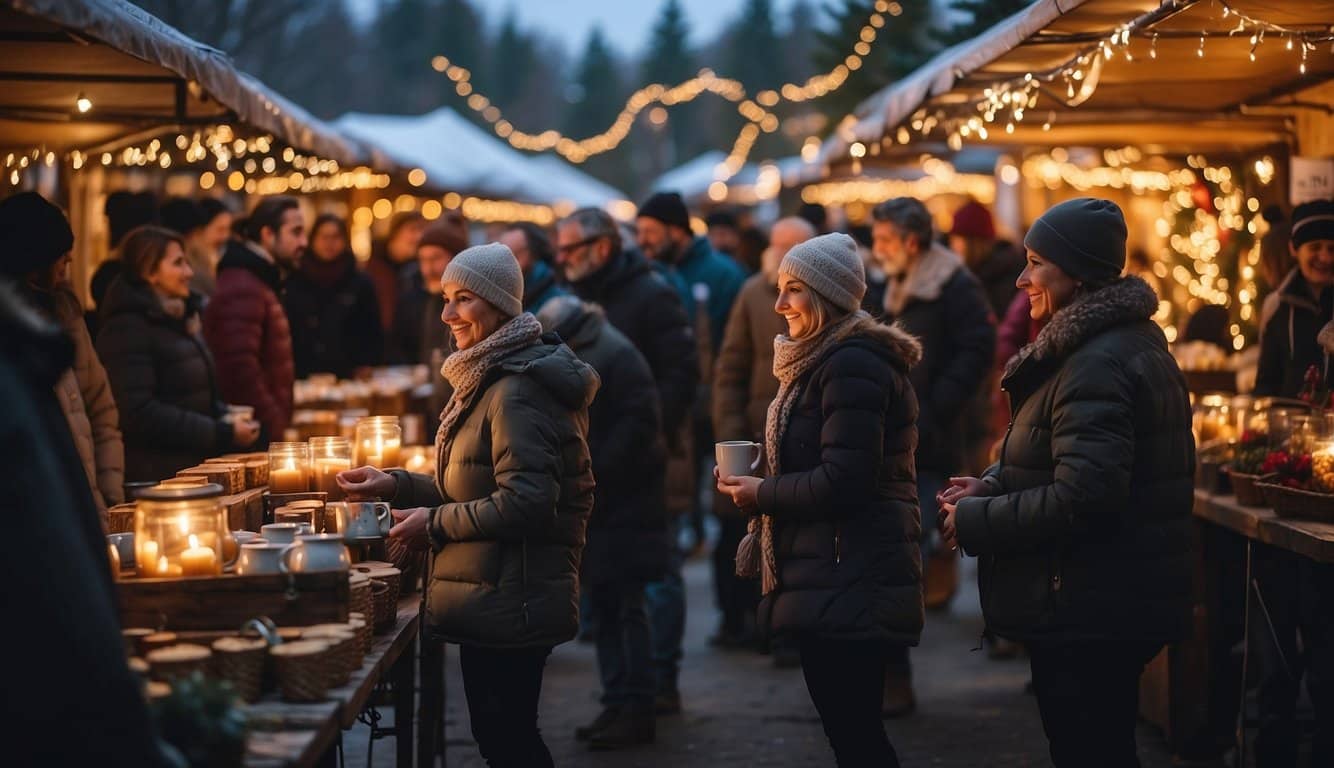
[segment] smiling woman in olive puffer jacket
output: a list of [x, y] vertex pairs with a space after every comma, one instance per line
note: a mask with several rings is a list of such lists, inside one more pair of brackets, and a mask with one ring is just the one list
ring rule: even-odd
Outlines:
[[435, 477], [363, 467], [339, 474], [339, 483], [352, 498], [390, 498], [396, 522], [389, 535], [398, 541], [435, 551], [427, 581], [426, 626], [436, 640], [459, 643], [461, 667], [473, 734], [483, 757], [491, 767], [542, 768], [553, 763], [537, 727], [537, 708], [545, 662], [553, 647], [574, 637], [578, 627], [578, 576], [594, 484], [587, 439], [588, 408], [600, 384], [597, 374], [554, 335], [543, 336], [539, 320], [522, 310], [523, 278], [510, 249], [496, 243], [465, 249], [450, 262], [442, 277], [444, 304], [442, 319], [449, 327], [458, 350], [447, 358], [441, 371], [454, 389], [436, 438], [438, 457]]
[[1153, 290], [1139, 277], [1124, 277], [1126, 225], [1120, 209], [1110, 201], [1082, 197], [1057, 205], [1037, 220], [1026, 237], [1027, 265], [1016, 284], [1030, 296], [1032, 318], [1047, 323], [1036, 339], [1009, 361], [1002, 384], [1011, 399], [1011, 420], [999, 461], [978, 478], [955, 478], [941, 495], [943, 536], [981, 559], [978, 570], [983, 611], [989, 630], [1028, 645], [1036, 695], [1053, 762], [1058, 767], [1138, 766], [1135, 742], [1138, 680], [1145, 663], [1185, 630], [1190, 592], [1188, 561], [1190, 513], [1193, 501], [1194, 446], [1187, 389], [1162, 332], [1151, 318], [1159, 304]]

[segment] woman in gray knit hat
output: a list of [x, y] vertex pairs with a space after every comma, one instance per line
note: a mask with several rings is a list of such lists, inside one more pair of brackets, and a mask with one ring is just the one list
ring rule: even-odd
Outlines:
[[798, 646], [806, 682], [839, 766], [899, 764], [880, 717], [882, 685], [890, 648], [917, 645], [923, 622], [918, 541], [920, 524], [914, 473], [917, 401], [906, 373], [921, 358], [918, 342], [897, 328], [877, 323], [859, 307], [866, 289], [863, 264], [849, 235], [830, 233], [792, 247], [779, 266], [776, 311], [786, 319], [788, 334], [775, 337], [774, 373], [781, 385], [768, 411], [765, 436], [766, 477], [719, 477], [718, 489], [750, 516], [749, 531], [737, 552], [738, 575], [761, 577], [762, 596], [757, 623], [764, 632], [790, 637]]
[[1138, 680], [1145, 664], [1187, 627], [1190, 591], [1188, 554], [1195, 450], [1186, 384], [1154, 320], [1159, 300], [1143, 279], [1121, 275], [1126, 260], [1126, 225], [1119, 207], [1107, 200], [1080, 198], [1055, 205], [1035, 222], [1025, 239], [1027, 265], [1016, 285], [1030, 297], [1032, 319], [1046, 323], [1037, 338], [1009, 361], [1002, 384], [1010, 399], [1011, 419], [998, 462], [978, 478], [954, 478], [940, 497], [943, 538], [979, 558], [979, 587], [988, 630], [1028, 647], [1034, 688], [1053, 763], [1059, 768], [1138, 767], [1135, 742]]
[[342, 473], [338, 481], [351, 498], [389, 498], [396, 523], [388, 535], [404, 544], [433, 550], [426, 595], [426, 628], [435, 640], [457, 643], [473, 735], [488, 766], [525, 768], [553, 765], [537, 726], [537, 707], [545, 661], [553, 647], [574, 637], [578, 624], [578, 572], [594, 485], [586, 439], [587, 409], [599, 385], [597, 374], [554, 336], [545, 336], [534, 315], [522, 312], [523, 279], [516, 259], [507, 247], [493, 243], [463, 250], [452, 260], [442, 276], [443, 316], [458, 350], [446, 359], [441, 372], [454, 388], [436, 437], [437, 465], [434, 477], [365, 467]]

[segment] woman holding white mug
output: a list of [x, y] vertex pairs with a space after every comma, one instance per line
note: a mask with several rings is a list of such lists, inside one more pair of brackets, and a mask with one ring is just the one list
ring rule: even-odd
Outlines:
[[599, 384], [598, 376], [554, 336], [544, 336], [535, 316], [522, 312], [523, 279], [516, 259], [505, 245], [489, 244], [460, 251], [443, 273], [443, 317], [459, 350], [448, 357], [441, 371], [453, 388], [436, 439], [438, 457], [435, 477], [363, 467], [340, 473], [337, 480], [351, 499], [390, 498], [396, 525], [389, 531], [390, 538], [435, 552], [427, 584], [427, 628], [436, 639], [457, 643], [473, 735], [486, 762], [491, 767], [540, 768], [553, 764], [537, 726], [537, 707], [545, 661], [553, 646], [573, 638], [578, 627], [578, 573], [594, 484], [586, 439], [588, 407]]
[[916, 340], [894, 327], [879, 324], [858, 308], [866, 289], [864, 268], [853, 240], [843, 233], [816, 237], [792, 248], [779, 266], [777, 311], [787, 321], [788, 333], [775, 338], [774, 373], [781, 387], [768, 412], [764, 451], [768, 477], [719, 476], [718, 489], [753, 517], [737, 555], [738, 574], [763, 577], [758, 625], [769, 634], [789, 635], [798, 645], [807, 685], [839, 765], [899, 765], [879, 715], [885, 666], [891, 647], [917, 645], [923, 622], [918, 541], [920, 526], [914, 467], [917, 403], [906, 372], [921, 356]]

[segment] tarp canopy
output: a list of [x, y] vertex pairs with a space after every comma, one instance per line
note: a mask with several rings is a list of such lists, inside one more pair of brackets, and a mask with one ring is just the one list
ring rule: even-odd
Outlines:
[[1114, 147], [1133, 144], [1152, 152], [1241, 151], [1288, 141], [1293, 135], [1293, 115], [1313, 108], [1329, 112], [1330, 103], [1306, 104], [1293, 95], [1334, 78], [1334, 56], [1329, 45], [1334, 2], [1327, 0], [1083, 0], [1039, 0], [982, 35], [941, 52], [923, 67], [864, 101], [821, 150], [825, 163], [847, 162], [853, 143], [886, 142], [882, 157], [923, 141], [997, 145]]
[[[387, 169], [387, 158], [370, 147], [357, 144], [253, 78], [237, 70], [225, 53], [196, 41], [125, 0], [0, 0], [0, 134], [0, 147], [23, 149], [43, 147], [52, 152], [113, 148], [156, 132], [221, 123], [269, 133], [282, 143], [347, 166], [366, 165]], [[75, 101], [87, 98], [92, 108], [81, 114]]]
[[334, 123], [338, 129], [352, 137], [375, 142], [387, 151], [400, 163], [422, 169], [426, 174], [426, 187], [443, 191], [454, 191], [497, 199], [576, 206], [598, 206], [624, 198], [624, 194], [554, 157], [525, 155], [491, 135], [449, 108], [441, 108], [427, 114], [411, 116], [351, 113], [339, 117]]

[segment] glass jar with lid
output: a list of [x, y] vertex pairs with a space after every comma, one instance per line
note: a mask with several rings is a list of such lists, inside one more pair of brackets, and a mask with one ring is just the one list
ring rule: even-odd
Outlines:
[[353, 466], [370, 466], [380, 469], [384, 469], [401, 466], [400, 452], [402, 444], [402, 430], [397, 416], [371, 416], [359, 420], [356, 426], [355, 437], [353, 445]]
[[1235, 429], [1231, 406], [1230, 396], [1220, 393], [1206, 393], [1200, 397], [1194, 408], [1193, 419], [1197, 445], [1202, 446], [1217, 442], [1226, 443], [1235, 439]]
[[228, 534], [221, 499], [223, 486], [211, 483], [197, 486], [159, 486], [143, 491], [135, 502], [135, 554], [140, 576], [148, 577], [212, 576], [222, 574], [224, 541]]
[[309, 491], [310, 457], [310, 448], [306, 442], [275, 442], [270, 444], [268, 452], [269, 460], [269, 489], [271, 493], [300, 493]]

